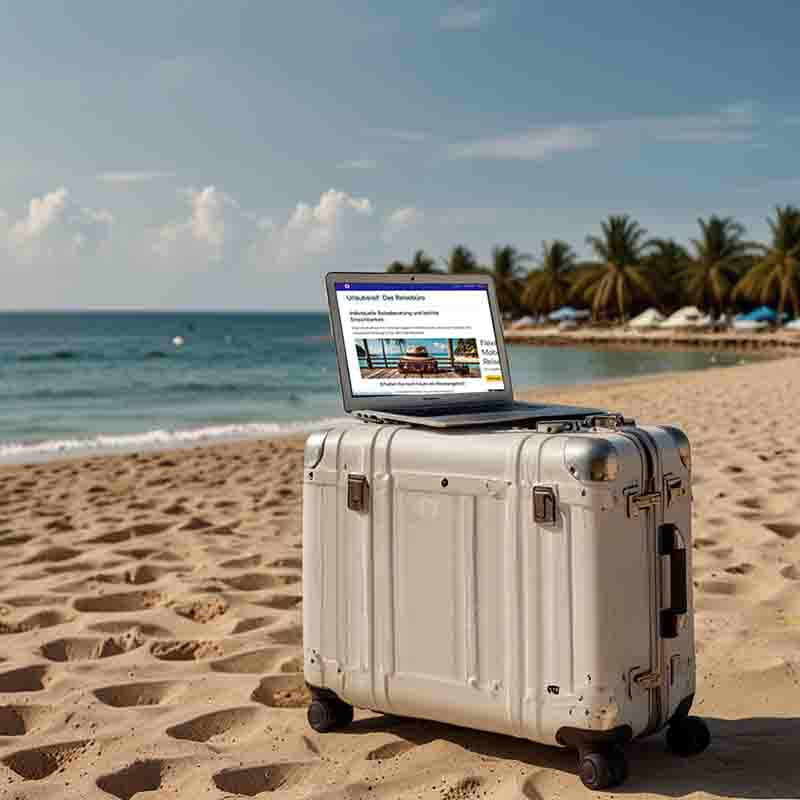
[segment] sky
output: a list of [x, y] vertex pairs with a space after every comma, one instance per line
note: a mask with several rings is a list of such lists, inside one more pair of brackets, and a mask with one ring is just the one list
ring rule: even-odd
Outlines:
[[714, 213], [737, 216], [753, 239], [768, 238], [767, 218], [777, 204], [800, 203], [800, 172], [797, 161], [800, 121], [796, 45], [800, 6], [776, 0], [764, 8], [743, 0], [655, 3], [615, 0], [561, 4], [536, 0], [489, 0], [473, 4], [412, 0], [398, 4], [348, 0], [108, 3], [24, 3], [0, 0], [0, 309], [116, 308], [313, 310], [324, 307], [322, 277], [327, 270], [382, 270], [394, 259], [409, 260], [418, 247], [442, 260], [454, 244], [465, 244], [487, 263], [493, 246], [508, 243], [536, 255], [543, 241], [561, 237], [584, 255], [585, 239], [608, 213], [630, 213], [652, 234], [687, 241], [697, 233], [697, 218]]

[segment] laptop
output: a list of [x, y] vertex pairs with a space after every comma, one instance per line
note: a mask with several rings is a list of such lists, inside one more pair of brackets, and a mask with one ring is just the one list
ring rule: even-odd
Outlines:
[[604, 413], [601, 409], [529, 403], [514, 401], [501, 318], [493, 280], [489, 275], [329, 273], [325, 279], [345, 412], [365, 420], [379, 422], [398, 422], [435, 428], [530, 425], [547, 420], [571, 420]]

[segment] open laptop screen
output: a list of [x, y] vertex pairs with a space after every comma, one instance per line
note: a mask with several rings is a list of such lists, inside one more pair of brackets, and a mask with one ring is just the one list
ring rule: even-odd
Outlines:
[[487, 283], [425, 282], [421, 275], [417, 282], [335, 282], [335, 291], [349, 378], [353, 396], [438, 395], [503, 391], [505, 387]]

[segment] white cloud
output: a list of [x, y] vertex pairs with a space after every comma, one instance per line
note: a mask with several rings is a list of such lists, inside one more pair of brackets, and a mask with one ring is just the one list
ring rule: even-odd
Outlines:
[[[49, 290], [69, 282], [75, 271], [82, 269], [84, 264], [109, 255], [114, 218], [110, 211], [79, 206], [72, 198], [67, 188], [63, 186], [30, 200], [24, 214], [16, 218], [5, 212], [0, 212], [0, 263], [6, 272], [20, 276], [31, 274], [31, 289], [43, 288], [45, 284]], [[43, 281], [44, 274], [50, 277]]]
[[107, 185], [127, 185], [145, 183], [162, 178], [171, 177], [173, 173], [157, 171], [112, 171], [102, 173], [97, 176], [97, 180]]
[[298, 203], [284, 227], [272, 230], [276, 245], [276, 258], [278, 263], [284, 266], [301, 262], [307, 258], [329, 254], [337, 247], [350, 228], [366, 218], [371, 217], [373, 210], [369, 198], [358, 198], [332, 188], [322, 194], [317, 204], [313, 206], [304, 202]]
[[191, 209], [189, 218], [181, 222], [166, 223], [157, 230], [153, 248], [165, 261], [176, 262], [182, 257], [215, 261], [221, 259], [230, 227], [233, 223], [233, 217], [238, 210], [238, 204], [229, 196], [211, 184], [200, 190], [189, 188], [184, 191], [184, 195], [188, 198]]
[[557, 126], [559, 127], [533, 129], [523, 132], [500, 136], [483, 138], [449, 147], [449, 157], [457, 159], [482, 159], [539, 161], [546, 160], [563, 153], [592, 149], [598, 146], [605, 133], [595, 129], [572, 126]]
[[707, 115], [687, 115], [668, 118], [642, 118], [623, 121], [602, 122], [591, 125], [564, 125], [534, 128], [523, 131], [454, 144], [447, 149], [448, 157], [455, 159], [478, 159], [544, 161], [563, 154], [610, 148], [624, 144], [648, 141], [714, 145], [723, 145], [751, 141], [755, 135], [758, 121], [751, 103], [738, 103], [727, 106]]
[[29, 255], [41, 257], [45, 251], [55, 256], [66, 257], [70, 254], [64, 250], [65, 246], [80, 249], [91, 243], [99, 243], [107, 237], [114, 222], [113, 214], [106, 209], [79, 208], [72, 200], [69, 191], [63, 186], [40, 197], [34, 197], [29, 201], [27, 214], [11, 224], [7, 237], [8, 245], [19, 254], [26, 250]]
[[471, 29], [480, 27], [490, 19], [493, 14], [493, 10], [485, 7], [479, 8], [468, 8], [460, 7], [451, 9], [441, 16], [439, 22], [441, 28], [455, 30]]
[[341, 162], [337, 166], [338, 168], [347, 169], [353, 169], [366, 170], [375, 169], [377, 166], [377, 161], [370, 159], [358, 159]]
[[384, 225], [383, 237], [385, 241], [390, 241], [398, 234], [420, 223], [423, 218], [423, 212], [412, 206], [405, 206], [397, 209], [387, 216]]
[[41, 236], [50, 228], [57, 224], [64, 214], [66, 209], [69, 193], [63, 186], [42, 196], [32, 198], [29, 203], [27, 216], [14, 224], [11, 229], [10, 236], [12, 242], [20, 244], [33, 240]]

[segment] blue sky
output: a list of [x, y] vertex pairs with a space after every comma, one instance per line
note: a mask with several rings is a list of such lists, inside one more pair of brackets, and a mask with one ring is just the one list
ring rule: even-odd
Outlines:
[[608, 212], [630, 212], [654, 234], [689, 239], [701, 214], [732, 213], [747, 225], [752, 238], [766, 237], [765, 219], [776, 203], [800, 202], [796, 157], [800, 126], [796, 41], [800, 11], [793, 3], [772, 2], [768, 12], [746, 2], [562, 4], [523, 2], [377, 4], [365, 2], [231, 2], [223, 4], [180, 2], [29, 4], [0, 1], [0, 109], [0, 276], [5, 277], [0, 308], [102, 307], [299, 309], [323, 307], [321, 276], [328, 269], [378, 269], [420, 247], [440, 258], [456, 243], [465, 243], [486, 261], [493, 245], [508, 242], [535, 254], [543, 239], [564, 238], [578, 248]]

